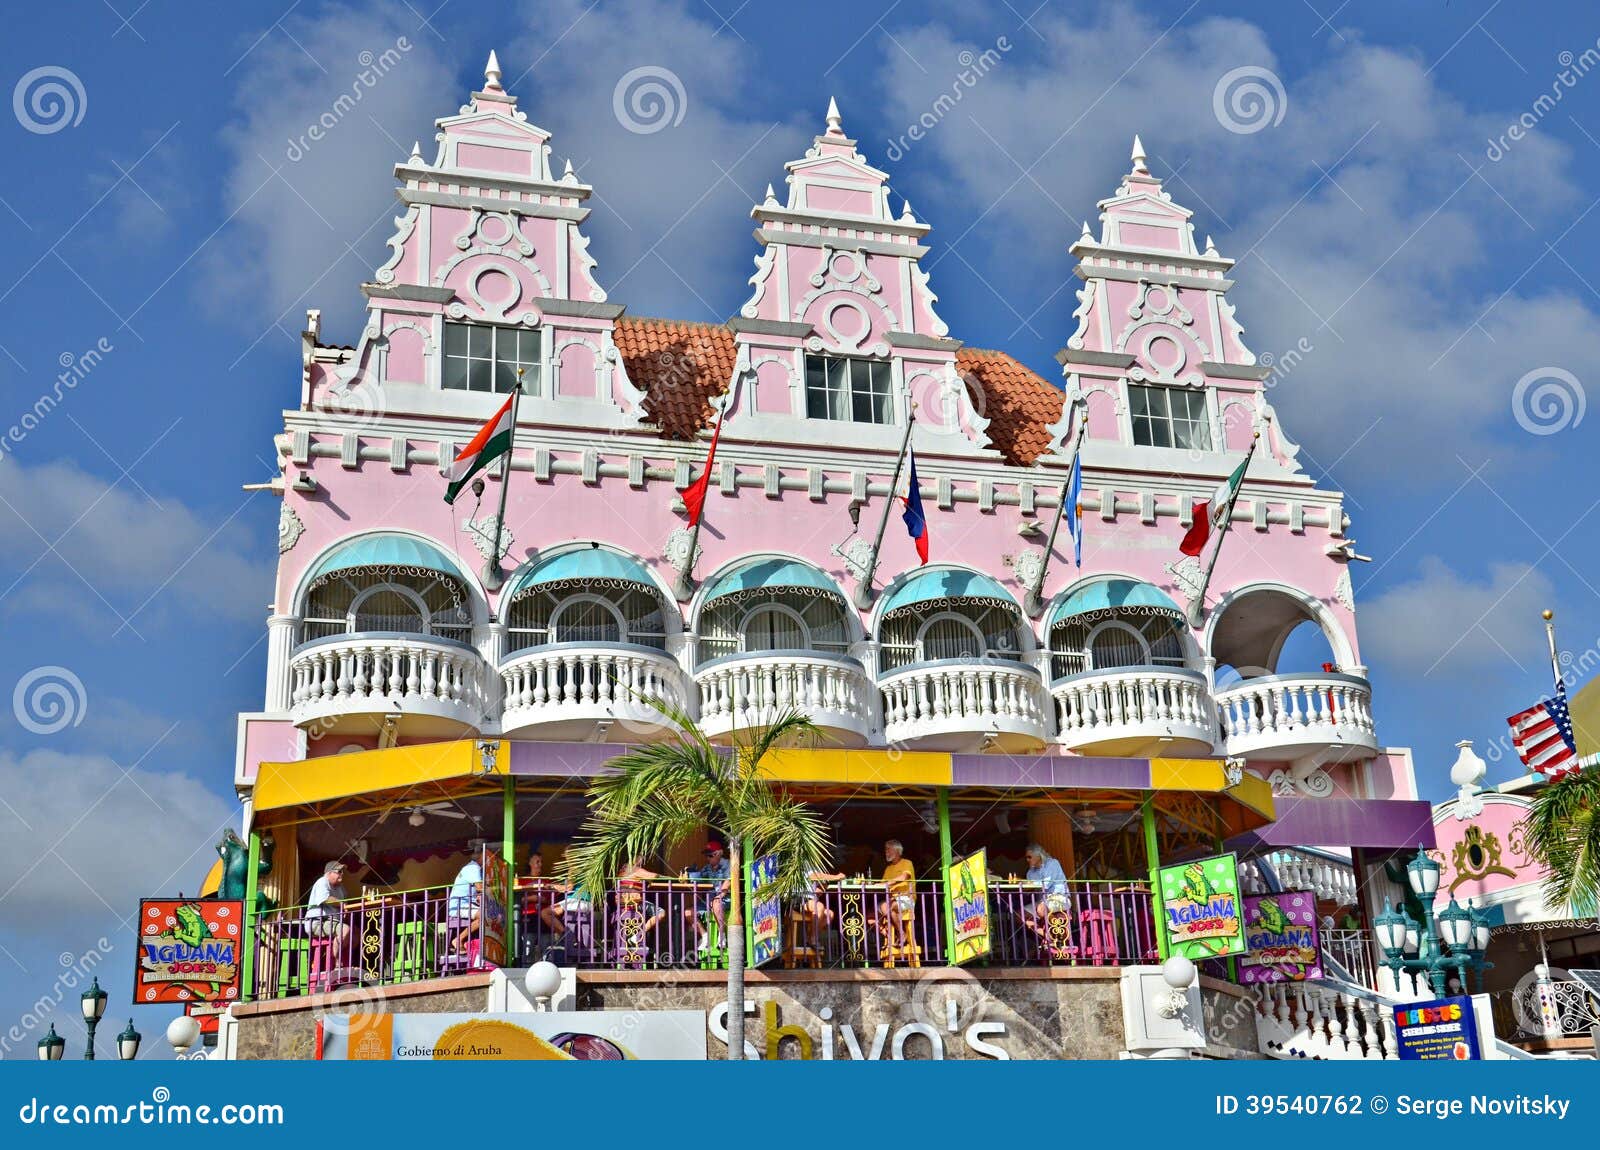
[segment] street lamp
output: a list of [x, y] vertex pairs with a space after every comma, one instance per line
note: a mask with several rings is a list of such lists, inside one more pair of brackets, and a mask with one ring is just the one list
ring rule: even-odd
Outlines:
[[97, 976], [93, 981], [91, 987], [81, 995], [81, 1007], [87, 1030], [87, 1044], [84, 1056], [85, 1060], [95, 1060], [95, 1032], [106, 1006], [107, 995], [98, 985]]
[[139, 1051], [142, 1035], [135, 1030], [131, 1018], [126, 1029], [118, 1035], [117, 1040], [119, 1057], [123, 1060], [136, 1060]]
[[562, 979], [560, 970], [555, 964], [548, 961], [540, 961], [530, 966], [525, 975], [525, 985], [538, 1010], [549, 1011], [551, 998], [560, 990]]
[[1406, 949], [1408, 917], [1403, 914], [1395, 912], [1390, 901], [1386, 898], [1383, 912], [1375, 916], [1373, 920], [1374, 931], [1379, 945], [1391, 963], [1398, 961]]
[[190, 1015], [182, 1014], [172, 1020], [166, 1031], [166, 1037], [176, 1053], [181, 1055], [194, 1045], [200, 1035], [200, 1026]]
[[64, 1039], [57, 1035], [52, 1022], [49, 1028], [47, 1035], [38, 1042], [38, 1060], [60, 1060], [63, 1056], [65, 1045]]
[[1439, 887], [1441, 866], [1426, 854], [1425, 848], [1419, 845], [1418, 852], [1407, 867], [1408, 880], [1412, 890], [1423, 903], [1424, 908], [1431, 906], [1432, 899]]
[[1470, 908], [1462, 908], [1453, 897], [1445, 909], [1436, 915], [1433, 906], [1438, 892], [1442, 867], [1420, 846], [1406, 868], [1408, 884], [1421, 905], [1425, 921], [1419, 924], [1402, 912], [1394, 912], [1386, 900], [1385, 912], [1374, 919], [1374, 928], [1385, 955], [1384, 962], [1398, 977], [1402, 970], [1426, 975], [1435, 993], [1442, 997], [1447, 993], [1450, 972], [1455, 971], [1465, 991], [1467, 970], [1484, 971], [1488, 966], [1481, 957], [1490, 936], [1487, 917]]

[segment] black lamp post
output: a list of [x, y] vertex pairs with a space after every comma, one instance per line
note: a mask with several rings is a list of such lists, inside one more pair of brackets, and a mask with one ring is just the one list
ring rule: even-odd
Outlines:
[[49, 1028], [47, 1035], [38, 1042], [38, 1060], [58, 1060], [62, 1058], [65, 1047], [65, 1041], [56, 1033], [52, 1022]]
[[123, 1060], [136, 1060], [139, 1051], [142, 1035], [135, 1030], [131, 1018], [126, 1029], [118, 1035], [117, 1040], [119, 1057]]
[[107, 995], [98, 985], [98, 981], [95, 977], [90, 988], [81, 995], [81, 1007], [87, 1030], [87, 1046], [84, 1056], [85, 1060], [95, 1060], [95, 1035], [97, 1026], [105, 1010]]

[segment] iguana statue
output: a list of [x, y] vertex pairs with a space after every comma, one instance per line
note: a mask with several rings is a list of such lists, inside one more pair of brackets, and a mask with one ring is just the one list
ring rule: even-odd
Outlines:
[[[216, 897], [225, 900], [244, 900], [248, 886], [249, 846], [229, 828], [215, 848], [223, 863], [223, 875]], [[261, 842], [257, 871], [258, 882], [271, 872], [275, 842], [271, 835], [264, 835]], [[263, 895], [257, 894], [257, 910], [262, 913], [276, 908], [275, 901]]]

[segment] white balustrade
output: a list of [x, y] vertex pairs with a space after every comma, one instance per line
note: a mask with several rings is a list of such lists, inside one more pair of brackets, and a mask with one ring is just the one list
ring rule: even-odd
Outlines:
[[1137, 740], [1156, 742], [1190, 741], [1201, 744], [1209, 752], [1216, 738], [1216, 715], [1208, 695], [1205, 677], [1197, 673], [1175, 668], [1143, 667], [1139, 668], [1082, 673], [1057, 680], [1050, 687], [1061, 742], [1075, 750], [1091, 750], [1102, 745]]
[[291, 717], [301, 726], [327, 721], [329, 729], [337, 729], [340, 717], [390, 714], [425, 716], [475, 727], [481, 722], [484, 705], [484, 663], [476, 650], [447, 640], [423, 636], [354, 635], [313, 642], [293, 652], [289, 660]]
[[[1217, 693], [1216, 702], [1227, 754], [1259, 758], [1297, 757], [1304, 754], [1344, 750], [1350, 758], [1371, 753], [1378, 746], [1370, 707], [1371, 687], [1365, 679], [1343, 673], [1276, 675], [1246, 681]], [[1334, 753], [1324, 761], [1336, 761], [1345, 755]]]
[[919, 664], [889, 674], [878, 682], [883, 694], [885, 733], [887, 741], [932, 747], [974, 744], [989, 735], [1018, 737], [1029, 742], [1043, 741], [1046, 731], [1042, 683], [1034, 667], [1004, 660], [976, 661], [952, 659]]
[[573, 643], [538, 646], [515, 652], [503, 659], [500, 669], [503, 708], [502, 733], [581, 738], [593, 734], [596, 723], [620, 722], [626, 732], [638, 733], [660, 728], [668, 721], [653, 704], [658, 703], [681, 709], [687, 704], [686, 678], [675, 660], [659, 650], [630, 644]]
[[770, 723], [775, 716], [788, 709], [798, 709], [831, 736], [864, 741], [872, 730], [872, 683], [860, 664], [850, 659], [809, 652], [769, 651], [721, 658], [698, 669], [693, 676], [699, 695], [699, 722], [703, 730], [713, 737]]
[[1259, 1049], [1271, 1057], [1341, 1060], [1381, 1060], [1397, 1058], [1392, 1003], [1366, 991], [1325, 979], [1317, 982], [1281, 983], [1256, 987], [1256, 1020]]

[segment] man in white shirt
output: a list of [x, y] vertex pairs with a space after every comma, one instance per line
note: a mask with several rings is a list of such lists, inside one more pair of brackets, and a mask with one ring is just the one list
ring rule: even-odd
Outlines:
[[308, 896], [304, 922], [315, 948], [322, 946], [321, 940], [330, 940], [320, 960], [313, 958], [313, 966], [317, 968], [313, 990], [326, 991], [343, 977], [339, 974], [346, 966], [346, 944], [350, 931], [349, 924], [343, 919], [342, 904], [348, 896], [343, 884], [346, 873], [344, 863], [335, 860], [327, 863], [322, 876], [314, 884]]
[[468, 860], [459, 870], [450, 889], [447, 906], [447, 919], [449, 928], [457, 933], [452, 948], [457, 954], [468, 954], [468, 943], [474, 938], [480, 924], [483, 875], [481, 864], [476, 857], [469, 856]]

